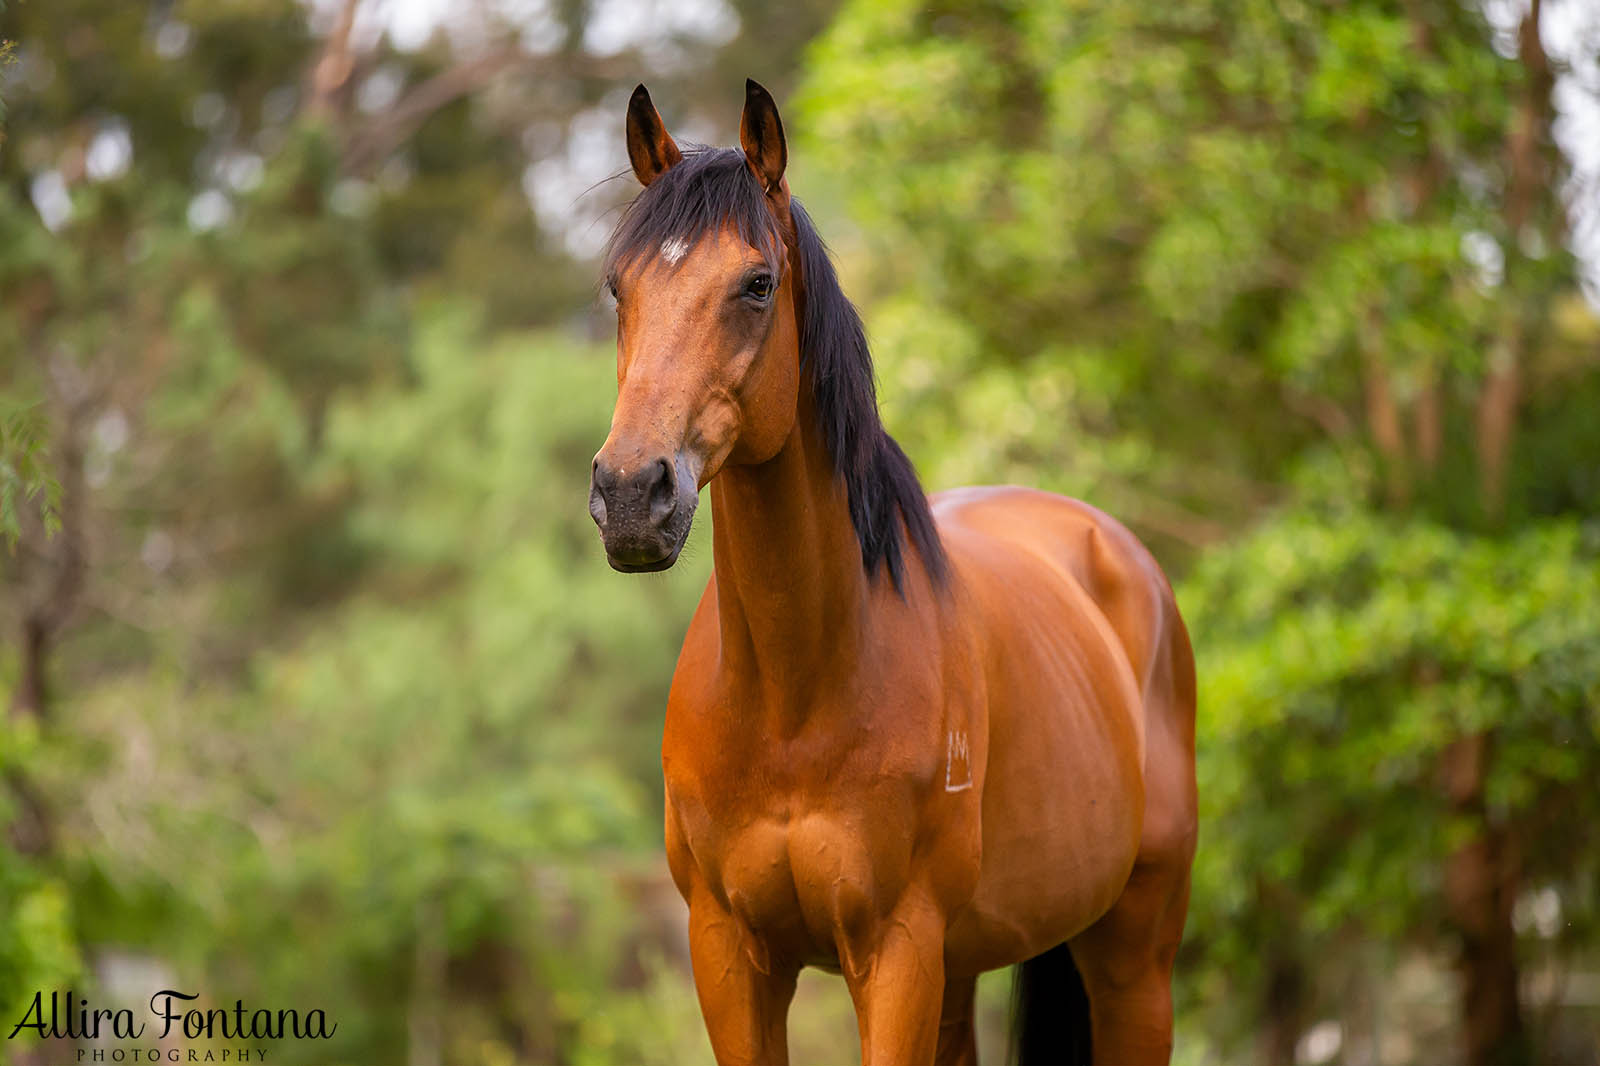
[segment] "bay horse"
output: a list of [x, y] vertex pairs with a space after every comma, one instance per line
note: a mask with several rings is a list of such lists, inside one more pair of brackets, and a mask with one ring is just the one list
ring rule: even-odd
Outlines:
[[773, 97], [748, 81], [738, 148], [678, 148], [641, 84], [628, 105], [625, 144], [640, 191], [612, 234], [604, 269], [618, 311], [618, 397], [608, 438], [593, 461], [590, 506], [611, 565], [621, 572], [661, 571], [675, 563], [706, 485], [714, 514], [714, 572], [689, 626], [673, 679], [664, 723], [665, 847], [673, 879], [688, 904], [692, 972], [714, 1054], [719, 1063], [786, 1063], [786, 1014], [803, 965], [843, 973], [857, 1013], [863, 1063], [975, 1063], [974, 990], [978, 973], [1020, 962], [1014, 1041], [1024, 1061], [1167, 1062], [1172, 1045], [1171, 971], [1185, 920], [1196, 833], [1194, 657], [1168, 581], [1152, 556], [1122, 524], [1081, 502], [1019, 487], [966, 488], [926, 497], [907, 458], [881, 425], [865, 333], [808, 215], [786, 185], [787, 142]]

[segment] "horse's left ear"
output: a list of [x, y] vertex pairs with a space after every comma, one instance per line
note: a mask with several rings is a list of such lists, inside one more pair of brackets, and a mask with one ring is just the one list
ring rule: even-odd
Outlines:
[[748, 165], [769, 195], [777, 191], [783, 178], [787, 159], [785, 137], [776, 104], [768, 91], [754, 80], [746, 79], [746, 98], [741, 121], [740, 140]]

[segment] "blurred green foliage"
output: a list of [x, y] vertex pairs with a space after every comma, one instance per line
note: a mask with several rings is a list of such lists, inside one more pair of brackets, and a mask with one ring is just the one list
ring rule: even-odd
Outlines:
[[[1444, 902], [1451, 853], [1482, 828], [1452, 805], [1441, 768], [1458, 738], [1484, 731], [1493, 750], [1482, 792], [1491, 819], [1515, 826], [1521, 879], [1560, 900], [1559, 925], [1529, 933], [1529, 962], [1546, 953], [1588, 964], [1600, 929], [1595, 890], [1600, 874], [1589, 841], [1598, 815], [1591, 775], [1600, 763], [1600, 527], [1568, 521], [1543, 523], [1504, 540], [1467, 535], [1427, 522], [1308, 507], [1264, 524], [1228, 551], [1209, 554], [1184, 585], [1184, 607], [1201, 646], [1203, 721], [1198, 767], [1207, 841], [1197, 859], [1186, 1000], [1212, 1036], [1241, 1041], [1254, 1030], [1273, 958], [1291, 958], [1328, 976], [1319, 1010], [1337, 1014], [1344, 989], [1329, 947], [1344, 942], [1346, 960], [1387, 971], [1420, 946], [1448, 956], [1453, 928]], [[1347, 945], [1365, 939], [1377, 952], [1363, 959]]]
[[24, 513], [37, 515], [49, 533], [57, 527], [60, 489], [43, 457], [45, 426], [44, 416], [37, 403], [29, 404], [7, 398], [5, 410], [0, 410], [0, 541], [13, 548], [21, 532]]
[[[1512, 316], [1526, 323], [1546, 375], [1592, 366], [1593, 332], [1569, 337], [1549, 328], [1553, 302], [1579, 299], [1562, 234], [1554, 172], [1516, 234], [1507, 231], [1507, 141], [1524, 72], [1495, 54], [1482, 13], [1459, 3], [1321, 5], [1231, 4], [949, 4], [886, 0], [848, 4], [814, 52], [797, 125], [809, 185], [847, 207], [856, 227], [842, 246], [866, 297], [897, 426], [936, 483], [1036, 478], [1098, 501], [1180, 553], [1257, 514], [1309, 454], [1358, 432], [1367, 363], [1379, 361], [1398, 404], [1434, 388], [1465, 394], [1485, 373]], [[1474, 493], [1441, 481], [1427, 502], [1454, 522], [1483, 513]], [[1511, 496], [1514, 511], [1548, 479], [1578, 478], [1570, 466], [1526, 463]], [[1502, 259], [1502, 278], [1492, 278], [1464, 252], [1487, 241]], [[1443, 430], [1467, 459], [1472, 445], [1450, 411]], [[1596, 507], [1592, 483], [1573, 506]]]

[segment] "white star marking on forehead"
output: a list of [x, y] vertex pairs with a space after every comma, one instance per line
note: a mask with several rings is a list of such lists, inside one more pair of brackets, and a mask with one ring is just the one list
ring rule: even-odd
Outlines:
[[675, 266], [687, 253], [689, 246], [687, 242], [681, 238], [674, 237], [662, 242], [660, 249], [660, 254], [669, 265]]

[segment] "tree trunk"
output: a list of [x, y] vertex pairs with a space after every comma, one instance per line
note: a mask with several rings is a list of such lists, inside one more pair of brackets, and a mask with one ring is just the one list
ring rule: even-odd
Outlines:
[[24, 618], [21, 626], [20, 671], [18, 683], [12, 695], [11, 712], [13, 716], [29, 715], [38, 717], [42, 715], [45, 704], [45, 666], [48, 654], [49, 638], [45, 624], [36, 615], [30, 614]]
[[[6, 770], [5, 784], [11, 795], [14, 811], [6, 832], [14, 851], [26, 856], [41, 856], [52, 850], [53, 838], [52, 822], [42, 797], [19, 767], [13, 766]], [[19, 681], [12, 695], [10, 710], [12, 716], [42, 719], [46, 702], [46, 686], [45, 677], [50, 639], [48, 628], [37, 616], [30, 614], [23, 619]]]
[[347, 95], [355, 66], [350, 40], [356, 13], [361, 0], [345, 0], [334, 26], [324, 43], [322, 51], [311, 72], [309, 97], [307, 111], [311, 116], [334, 121], [340, 113], [340, 98]]
[[1519, 325], [1514, 320], [1506, 328], [1507, 335], [1502, 345], [1490, 354], [1491, 363], [1480, 393], [1477, 415], [1477, 438], [1480, 467], [1480, 491], [1485, 513], [1495, 519], [1503, 511], [1506, 472], [1515, 426], [1516, 413], [1520, 396], [1521, 337]]
[[1442, 418], [1439, 380], [1437, 371], [1430, 369], [1419, 386], [1414, 405], [1415, 423], [1416, 453], [1419, 465], [1424, 474], [1431, 475], [1437, 470], [1442, 441]]
[[[28, 521], [23, 535], [32, 542], [28, 566], [36, 568], [30, 580], [23, 580], [25, 601], [20, 628], [20, 675], [10, 701], [11, 716], [32, 718], [41, 729], [47, 726], [50, 698], [48, 679], [50, 655], [76, 608], [87, 576], [86, 487], [87, 419], [94, 406], [92, 393], [66, 363], [45, 363], [55, 402], [52, 454], [56, 457], [55, 469], [61, 483], [58, 531], [50, 537], [41, 521]], [[15, 812], [5, 830], [21, 854], [39, 856], [50, 853], [55, 833], [47, 801], [20, 766], [9, 767], [5, 783], [14, 796]]]
[[1386, 493], [1389, 504], [1398, 510], [1404, 508], [1411, 499], [1411, 487], [1403, 428], [1388, 369], [1384, 360], [1375, 310], [1369, 317], [1369, 322], [1364, 380], [1365, 403], [1369, 430], [1383, 461]]
[[414, 912], [415, 944], [413, 951], [412, 981], [407, 1008], [408, 1066], [438, 1066], [443, 1060], [443, 1018], [445, 1006], [448, 955], [443, 932], [444, 916], [438, 903], [430, 898], [417, 902]]
[[1258, 1059], [1265, 1066], [1288, 1066], [1295, 1062], [1296, 1049], [1305, 1027], [1305, 974], [1299, 962], [1281, 955], [1272, 959], [1268, 966], [1267, 982], [1262, 1013], [1264, 1020], [1258, 1043]]
[[1561, 210], [1555, 187], [1552, 134], [1554, 77], [1540, 37], [1541, 0], [1532, 0], [1519, 28], [1518, 53], [1526, 72], [1526, 82], [1505, 143], [1509, 170], [1503, 210], [1507, 238], [1506, 263], [1507, 322], [1501, 344], [1493, 352], [1478, 402], [1477, 421], [1481, 490], [1485, 513], [1495, 519], [1503, 512], [1507, 466], [1514, 439], [1516, 416], [1521, 397], [1522, 364], [1525, 352], [1532, 348], [1528, 325], [1539, 321], [1544, 308], [1526, 309], [1517, 290], [1519, 246], [1526, 228], [1541, 221], [1535, 208]]
[[1455, 813], [1475, 826], [1475, 834], [1451, 855], [1445, 869], [1444, 895], [1448, 919], [1459, 937], [1458, 972], [1464, 1061], [1471, 1066], [1497, 1066], [1527, 1060], [1528, 1048], [1520, 1010], [1517, 946], [1512, 913], [1520, 878], [1520, 863], [1515, 844], [1505, 827], [1492, 823], [1485, 805], [1484, 788], [1490, 745], [1488, 734], [1478, 733], [1456, 742], [1444, 754], [1446, 790]]

